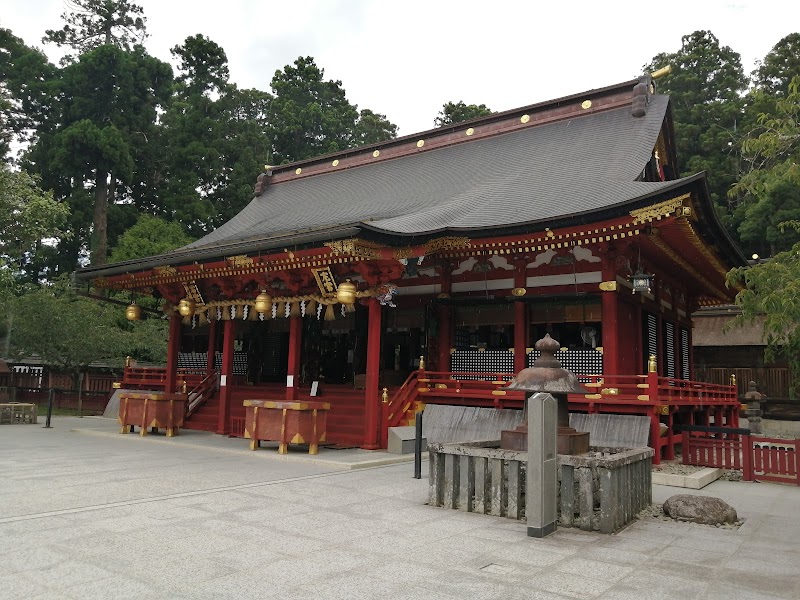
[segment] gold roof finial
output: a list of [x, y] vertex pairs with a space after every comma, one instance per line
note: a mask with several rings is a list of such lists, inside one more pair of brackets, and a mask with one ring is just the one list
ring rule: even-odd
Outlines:
[[663, 67], [654, 71], [650, 74], [653, 79], [657, 79], [667, 75], [671, 73], [672, 69], [671, 65], [667, 65]]

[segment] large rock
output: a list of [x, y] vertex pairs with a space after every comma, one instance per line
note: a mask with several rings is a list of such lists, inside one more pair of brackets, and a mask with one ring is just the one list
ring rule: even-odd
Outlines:
[[721, 523], [734, 523], [737, 519], [737, 513], [735, 509], [719, 498], [684, 494], [678, 494], [667, 499], [663, 505], [664, 513], [675, 519], [703, 524], [714, 525]]

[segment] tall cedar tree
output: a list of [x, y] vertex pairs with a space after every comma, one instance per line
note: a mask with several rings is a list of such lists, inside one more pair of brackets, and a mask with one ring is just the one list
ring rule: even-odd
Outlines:
[[732, 207], [728, 203], [728, 191], [737, 179], [739, 170], [737, 129], [743, 112], [743, 94], [748, 82], [741, 64], [740, 55], [727, 46], [720, 46], [718, 39], [709, 31], [697, 31], [682, 37], [682, 46], [677, 52], [657, 54], [645, 68], [646, 73], [670, 65], [673, 71], [658, 82], [659, 92], [671, 95], [678, 158], [678, 169], [683, 176], [705, 170], [712, 199], [722, 210], [722, 215], [727, 215]]
[[[64, 46], [82, 54], [102, 46], [111, 45], [128, 50], [143, 43], [147, 36], [146, 29], [146, 21], [141, 7], [126, 0], [69, 0], [68, 7], [73, 11], [62, 13], [61, 17], [65, 24], [60, 30], [46, 30], [43, 42], [55, 44], [60, 47]], [[76, 60], [76, 55], [67, 54], [62, 60], [62, 64], [68, 64]]]
[[[154, 129], [158, 111], [170, 94], [172, 75], [169, 65], [147, 55], [142, 46], [132, 45], [146, 35], [140, 7], [125, 1], [76, 0], [73, 5], [78, 10], [62, 15], [67, 25], [60, 31], [50, 30], [44, 40], [67, 46], [81, 54], [63, 69], [48, 131], [30, 154], [45, 176], [45, 182], [69, 196], [75, 219], [88, 216], [84, 206], [88, 189], [92, 189], [91, 234], [91, 262], [95, 265], [105, 264], [108, 252], [108, 223], [109, 205], [125, 194], [134, 177], [138, 158], [149, 151], [149, 141]], [[65, 270], [74, 268], [81, 242], [85, 242], [88, 221], [73, 223], [84, 235], [76, 236], [76, 243], [66, 258]]]
[[160, 153], [143, 170], [149, 173], [139, 194], [142, 207], [167, 219], [180, 221], [191, 236], [196, 237], [235, 215], [252, 198], [252, 186], [269, 157], [270, 147], [266, 134], [266, 121], [271, 95], [257, 90], [241, 90], [229, 82], [227, 58], [223, 49], [204, 35], [187, 37], [182, 45], [174, 47], [171, 51], [179, 63], [175, 93], [163, 116], [159, 140]]

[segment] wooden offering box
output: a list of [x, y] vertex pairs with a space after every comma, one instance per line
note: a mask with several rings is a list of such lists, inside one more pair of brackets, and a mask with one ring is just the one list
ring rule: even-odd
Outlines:
[[179, 427], [183, 427], [186, 408], [186, 394], [144, 393], [128, 393], [120, 397], [119, 422], [121, 426], [120, 433], [134, 432], [134, 426], [140, 426], [140, 436], [147, 436], [147, 429], [151, 428], [154, 433], [161, 427], [166, 428], [166, 436], [171, 437], [177, 434]]
[[309, 444], [309, 454], [318, 454], [318, 444], [326, 442], [327, 411], [331, 408], [329, 403], [313, 401], [304, 402], [296, 401], [244, 400], [243, 404], [246, 410], [244, 437], [251, 439], [250, 448], [255, 451], [261, 440], [279, 442], [279, 454], [288, 453], [288, 444]]

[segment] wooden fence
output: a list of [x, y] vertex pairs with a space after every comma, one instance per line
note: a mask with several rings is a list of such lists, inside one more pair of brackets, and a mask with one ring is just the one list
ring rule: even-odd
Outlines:
[[758, 391], [769, 397], [782, 398], [787, 396], [793, 381], [788, 368], [780, 367], [760, 367], [756, 368], [695, 368], [695, 378], [699, 381], [722, 385], [730, 383], [730, 376], [735, 374], [738, 388], [738, 395], [743, 396], [748, 390], [748, 384], [751, 380], [756, 382]]
[[745, 481], [770, 481], [800, 485], [800, 471], [798, 467], [798, 454], [800, 450], [800, 440], [791, 440], [772, 438], [753, 437], [748, 429], [694, 426], [684, 426], [682, 452], [684, 464], [740, 470]]

